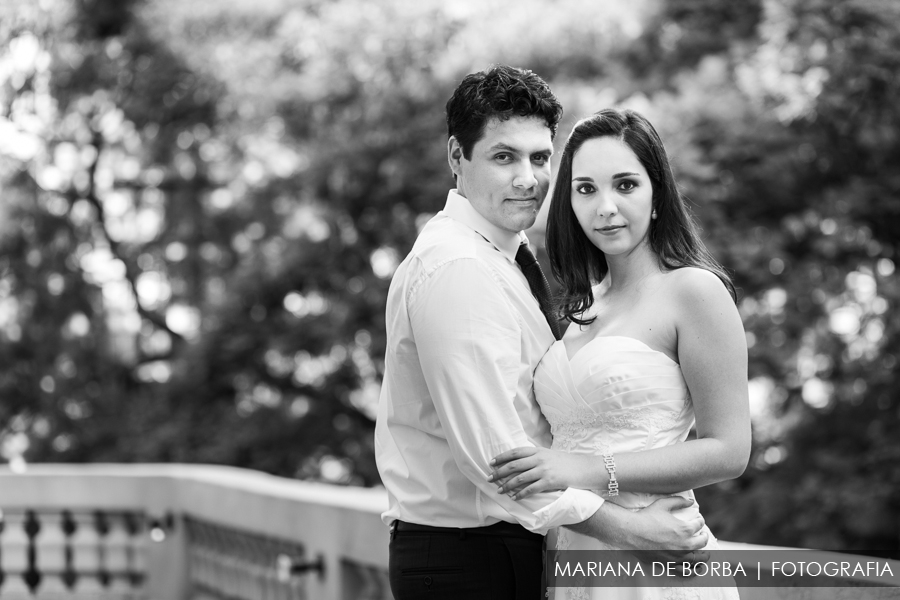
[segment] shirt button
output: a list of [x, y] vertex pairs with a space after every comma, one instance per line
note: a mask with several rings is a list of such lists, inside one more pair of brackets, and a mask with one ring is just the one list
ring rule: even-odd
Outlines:
[[425, 576], [424, 578], [424, 582], [426, 586], [430, 587], [432, 584], [433, 580], [431, 576]]

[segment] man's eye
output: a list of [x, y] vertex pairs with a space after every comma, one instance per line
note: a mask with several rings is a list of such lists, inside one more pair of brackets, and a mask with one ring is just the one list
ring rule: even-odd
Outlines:
[[495, 159], [502, 162], [507, 162], [511, 159], [511, 155], [510, 155], [506, 153], [500, 153], [502, 154], [495, 155]]
[[542, 165], [546, 164], [549, 160], [549, 156], [545, 155], [536, 155], [532, 157], [532, 159], [535, 164]]

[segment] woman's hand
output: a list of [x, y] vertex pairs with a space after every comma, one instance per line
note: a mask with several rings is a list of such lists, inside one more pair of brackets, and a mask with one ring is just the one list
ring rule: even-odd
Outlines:
[[514, 499], [519, 500], [540, 492], [563, 490], [570, 487], [589, 489], [593, 470], [597, 470], [598, 457], [589, 455], [571, 454], [555, 450], [532, 447], [519, 447], [496, 456], [491, 463], [494, 468], [488, 481], [496, 483], [499, 487], [499, 492], [508, 494]]

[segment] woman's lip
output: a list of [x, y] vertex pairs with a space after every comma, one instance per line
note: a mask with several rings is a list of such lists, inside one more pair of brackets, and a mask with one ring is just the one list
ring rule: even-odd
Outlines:
[[625, 227], [624, 225], [618, 225], [616, 226], [607, 226], [600, 228], [596, 230], [602, 233], [610, 233], [616, 231]]

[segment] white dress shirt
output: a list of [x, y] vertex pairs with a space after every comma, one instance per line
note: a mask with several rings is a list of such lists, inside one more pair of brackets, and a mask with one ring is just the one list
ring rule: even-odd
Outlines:
[[569, 489], [564, 492], [540, 493], [518, 502], [498, 492], [496, 484], [488, 482], [491, 457], [518, 446], [549, 446], [552, 440], [549, 428], [534, 398], [532, 383], [536, 366], [555, 339], [514, 257], [520, 244], [528, 242], [523, 234], [510, 233], [491, 224], [454, 190], [449, 193], [445, 208], [425, 225], [412, 250], [394, 274], [387, 301], [387, 348], [384, 380], [378, 410], [375, 437], [377, 466], [389, 495], [389, 508], [382, 516], [387, 525], [396, 519], [419, 524], [448, 527], [480, 527], [501, 521], [516, 522], [541, 535], [553, 527], [585, 521], [600, 507], [604, 500], [589, 491]]

